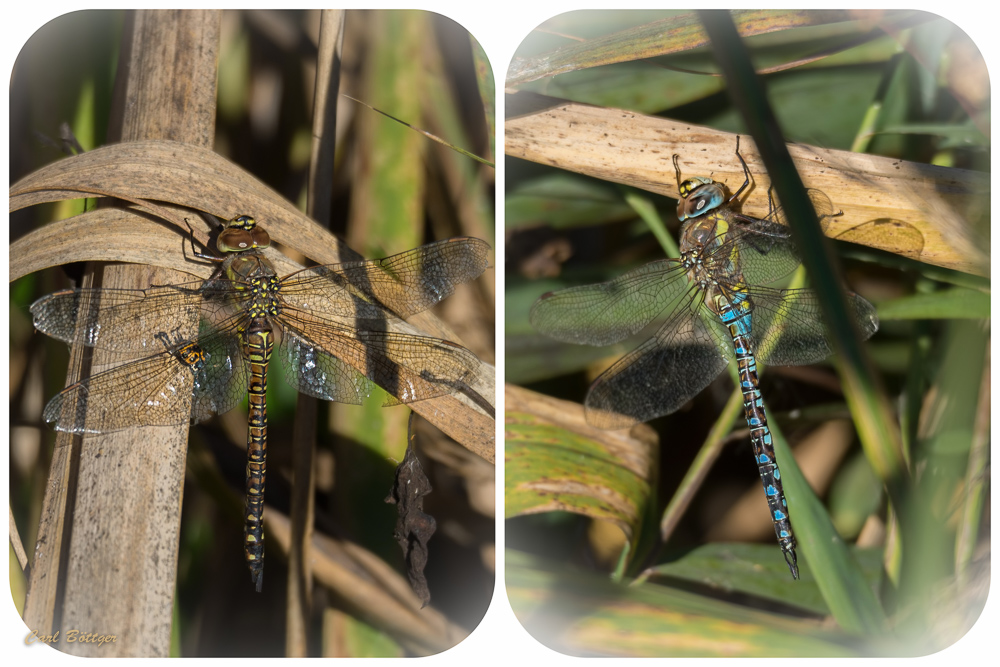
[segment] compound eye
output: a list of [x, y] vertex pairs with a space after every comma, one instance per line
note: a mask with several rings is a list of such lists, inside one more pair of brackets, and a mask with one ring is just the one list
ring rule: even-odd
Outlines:
[[255, 246], [251, 231], [238, 227], [229, 227], [221, 233], [217, 241], [217, 248], [223, 252], [237, 252], [250, 249]]
[[252, 241], [253, 247], [262, 248], [270, 247], [270, 238], [268, 233], [262, 228], [254, 228], [249, 231]]

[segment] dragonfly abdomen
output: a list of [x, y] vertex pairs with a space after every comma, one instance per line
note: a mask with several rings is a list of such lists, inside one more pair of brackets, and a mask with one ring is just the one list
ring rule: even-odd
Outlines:
[[249, 403], [245, 507], [245, 557], [257, 591], [261, 592], [264, 553], [263, 511], [266, 471], [267, 422], [266, 403], [267, 367], [273, 348], [273, 333], [265, 319], [263, 324], [255, 324], [246, 333], [246, 356], [249, 363], [250, 377], [248, 392]]
[[754, 350], [748, 336], [751, 329], [752, 303], [746, 291], [737, 291], [731, 300], [719, 298], [719, 315], [732, 337], [746, 421], [750, 430], [750, 438], [777, 539], [780, 547], [794, 579], [798, 578], [797, 558], [795, 551], [796, 542], [793, 534], [774, 450], [773, 443], [759, 386]]

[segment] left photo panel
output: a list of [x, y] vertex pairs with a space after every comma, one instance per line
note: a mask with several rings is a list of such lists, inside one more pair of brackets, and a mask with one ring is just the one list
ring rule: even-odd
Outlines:
[[10, 410], [11, 594], [28, 642], [83, 656], [419, 657], [447, 651], [475, 631], [492, 601], [495, 581], [495, 104], [492, 68], [476, 38], [447, 16], [419, 11], [142, 11], [76, 11], [45, 24], [23, 45], [10, 76]]

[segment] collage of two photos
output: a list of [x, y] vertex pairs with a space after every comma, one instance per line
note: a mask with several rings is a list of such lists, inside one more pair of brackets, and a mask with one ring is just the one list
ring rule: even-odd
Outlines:
[[10, 90], [10, 472], [12, 624], [26, 649], [95, 657], [470, 657], [488, 645], [497, 657], [877, 657], [930, 655], [976, 632], [990, 582], [990, 216], [989, 77], [977, 44], [952, 20], [917, 10], [571, 11], [524, 30], [503, 62], [447, 13], [394, 10], [90, 10], [59, 16], [33, 33], [13, 60]]

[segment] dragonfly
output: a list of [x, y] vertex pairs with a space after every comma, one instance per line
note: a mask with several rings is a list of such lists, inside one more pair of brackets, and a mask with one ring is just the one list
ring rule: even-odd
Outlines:
[[[602, 346], [617, 343], [646, 330], [654, 332], [595, 380], [585, 398], [586, 420], [603, 429], [620, 429], [676, 411], [714, 380], [735, 357], [751, 444], [781, 551], [794, 579], [799, 579], [796, 546], [758, 380], [757, 364], [802, 365], [818, 362], [831, 354], [828, 336], [821, 322], [819, 296], [811, 289], [781, 289], [767, 286], [790, 274], [800, 264], [783, 211], [769, 195], [769, 213], [761, 219], [734, 210], [752, 179], [736, 142], [736, 154], [744, 170], [745, 181], [731, 196], [723, 183], [702, 176], [682, 180], [677, 154], [672, 157], [680, 196], [677, 211], [681, 223], [680, 256], [651, 262], [608, 282], [567, 288], [545, 294], [532, 305], [529, 322], [541, 333], [564, 342]], [[862, 338], [870, 338], [879, 326], [874, 306], [853, 292], [847, 296], [853, 317]], [[836, 216], [829, 198], [817, 189], [808, 192], [821, 222]]]
[[[47, 403], [42, 417], [57, 430], [78, 434], [112, 432], [138, 426], [166, 426], [201, 422], [237, 407], [245, 396], [249, 400], [244, 542], [245, 558], [257, 591], [262, 591], [264, 550], [263, 517], [267, 437], [266, 388], [269, 362], [274, 354], [281, 360], [286, 379], [301, 392], [324, 400], [360, 404], [378, 384], [391, 395], [385, 405], [405, 404], [461, 391], [475, 382], [479, 359], [468, 349], [446, 340], [389, 331], [386, 322], [423, 311], [450, 295], [458, 284], [474, 279], [487, 268], [489, 245], [482, 240], [462, 237], [435, 242], [390, 257], [307, 268], [279, 278], [272, 262], [261, 252], [271, 244], [268, 233], [249, 215], [234, 216], [216, 240], [220, 256], [195, 253], [220, 265], [207, 281], [150, 287], [146, 289], [66, 289], [41, 298], [30, 307], [37, 330], [68, 343], [109, 351], [119, 365], [71, 384]], [[198, 331], [194, 338], [181, 335], [185, 323]], [[162, 321], [178, 322], [176, 330], [162, 331]]]

